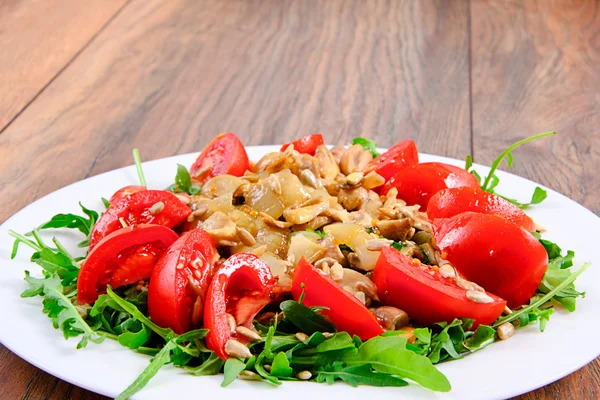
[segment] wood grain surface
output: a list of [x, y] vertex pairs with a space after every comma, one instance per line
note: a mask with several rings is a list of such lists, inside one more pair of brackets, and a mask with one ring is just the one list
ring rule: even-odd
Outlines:
[[90, 1], [70, 0], [2, 0], [0, 6], [0, 131], [14, 119], [40, 92], [85, 46], [123, 6], [127, 0], [94, 0]]
[[[92, 13], [77, 3], [62, 2], [78, 19], [73, 27], [59, 26], [77, 37], [78, 45], [54, 38], [46, 49], [57, 48], [52, 68], [35, 60], [46, 59], [39, 49], [5, 64], [0, 52], [0, 76], [25, 77], [0, 84], [0, 120], [12, 121], [4, 128], [0, 122], [0, 223], [26, 205], [48, 193], [84, 178], [131, 163], [131, 148], [139, 147], [145, 160], [200, 150], [217, 132], [235, 131], [247, 145], [280, 143], [306, 133], [323, 132], [330, 143], [342, 142], [356, 136], [371, 136], [380, 146], [389, 146], [401, 138], [413, 138], [422, 152], [461, 158], [471, 151], [479, 162], [489, 163], [502, 149], [520, 137], [547, 130], [560, 130], [561, 139], [541, 142], [515, 153], [515, 173], [544, 183], [600, 213], [600, 181], [593, 175], [600, 164], [600, 40], [599, 1], [531, 1], [316, 1], [276, 2], [222, 0], [188, 1], [133, 0], [120, 9], [123, 2], [113, 0]], [[103, 399], [51, 376], [30, 365], [0, 346], [0, 388], [4, 399]], [[599, 361], [565, 378], [521, 398], [525, 399], [594, 398], [600, 396]], [[0, 12], [0, 38], [19, 48], [47, 40], [48, 25], [29, 28], [25, 42], [18, 29], [5, 30]], [[14, 1], [0, 5], [27, 11], [32, 0]]]

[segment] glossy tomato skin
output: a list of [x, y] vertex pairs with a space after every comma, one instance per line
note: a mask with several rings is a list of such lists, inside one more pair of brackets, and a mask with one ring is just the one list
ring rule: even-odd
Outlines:
[[[150, 281], [148, 292], [148, 310], [153, 321], [160, 326], [171, 328], [174, 332], [181, 334], [199, 326], [202, 321], [202, 311], [206, 296], [219, 256], [212, 237], [202, 229], [195, 229], [184, 234], [176, 242], [172, 244], [155, 265]], [[195, 321], [193, 313], [195, 306], [198, 314]]]
[[397, 174], [397, 173], [406, 168], [418, 164], [419, 161], [417, 148], [415, 144], [412, 140], [405, 140], [397, 143], [384, 153], [373, 159], [366, 172], [374, 171], [383, 177], [387, 181]]
[[375, 267], [373, 278], [382, 304], [394, 306], [407, 312], [411, 319], [423, 325], [428, 326], [441, 321], [451, 322], [456, 318], [471, 318], [475, 320], [473, 328], [481, 324], [491, 324], [503, 313], [506, 301], [488, 292], [487, 294], [495, 301], [491, 303], [476, 303], [466, 297], [466, 290], [460, 288], [452, 278], [445, 278], [439, 272], [428, 266], [415, 262], [410, 258], [397, 250], [390, 247], [384, 247]]
[[229, 257], [215, 273], [212, 279], [208, 292], [204, 309], [204, 327], [210, 330], [206, 337], [207, 347], [212, 350], [225, 361], [228, 357], [225, 347], [228, 340], [233, 339], [245, 344], [250, 341], [247, 337], [231, 332], [227, 318], [226, 313], [232, 314], [238, 326], [242, 325], [250, 329], [254, 329], [253, 322], [255, 315], [266, 305], [270, 302], [275, 282], [268, 265], [261, 259], [250, 253], [238, 253]]
[[136, 185], [129, 185], [122, 188], [117, 191], [110, 197], [109, 202], [111, 205], [115, 204], [124, 198], [125, 198], [134, 193], [146, 190], [148, 189], [144, 186]]
[[143, 224], [119, 229], [104, 237], [88, 255], [81, 267], [77, 283], [77, 300], [79, 304], [92, 304], [105, 290], [107, 285], [116, 288], [150, 278], [155, 264], [164, 251], [178, 238], [177, 234], [170, 229], [160, 225]]
[[441, 190], [449, 188], [466, 186], [479, 189], [479, 185], [475, 177], [464, 169], [452, 165], [435, 162], [429, 162], [415, 165], [411, 167], [403, 169], [382, 186], [381, 194], [385, 195], [391, 188], [395, 187], [398, 191], [398, 198], [405, 200], [408, 205], [420, 204], [422, 212], [426, 210], [429, 201], [432, 196]]
[[[121, 217], [128, 225], [149, 224], [164, 225], [170, 229], [186, 218], [191, 213], [191, 209], [188, 207], [172, 193], [162, 190], [145, 190], [130, 194], [129, 196], [114, 204], [103, 214], [94, 227], [90, 236], [90, 249], [93, 249], [100, 240], [110, 233], [122, 228]], [[163, 205], [162, 209], [153, 214], [150, 209], [160, 201]]]
[[303, 137], [295, 141], [283, 145], [280, 150], [282, 152], [291, 145], [294, 145], [294, 149], [300, 153], [304, 153], [309, 154], [314, 156], [316, 151], [317, 147], [324, 144], [324, 140], [322, 134], [312, 134]]
[[511, 203], [491, 193], [469, 187], [460, 187], [458, 188], [450, 188], [442, 190], [437, 193], [430, 199], [427, 209], [427, 213], [430, 219], [443, 218], [448, 218], [464, 212], [469, 211], [497, 215], [507, 219], [524, 228], [529, 232], [533, 232], [536, 230], [534, 221], [518, 207]]
[[383, 333], [384, 331], [373, 314], [353, 295], [340, 287], [330, 276], [322, 274], [302, 257], [297, 265], [294, 272], [292, 283], [292, 291], [293, 297], [297, 302], [304, 290], [303, 304], [307, 306], [322, 306], [330, 309], [322, 311], [322, 315], [327, 316], [339, 331], [345, 331], [352, 335], [357, 335], [364, 341]]
[[244, 146], [238, 137], [233, 133], [226, 133], [216, 136], [200, 154], [190, 169], [190, 175], [195, 180], [203, 183], [216, 176], [228, 174], [235, 176], [242, 176], [246, 170], [250, 169], [250, 162]]
[[434, 236], [442, 255], [467, 279], [476, 283], [488, 290], [507, 300], [508, 306], [514, 308], [527, 303], [534, 294], [547, 269], [548, 257], [544, 248], [536, 238], [524, 229], [510, 221], [499, 216], [472, 212], [466, 212], [450, 218], [434, 220], [433, 226]]

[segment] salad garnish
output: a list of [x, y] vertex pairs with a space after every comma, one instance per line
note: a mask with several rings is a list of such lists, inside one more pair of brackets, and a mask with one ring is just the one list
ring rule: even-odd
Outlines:
[[[284, 145], [280, 152], [270, 153], [251, 165], [239, 138], [230, 133], [217, 136], [200, 155], [190, 170], [178, 163], [174, 183], [165, 190], [148, 190], [138, 149], [132, 152], [141, 185], [125, 186], [104, 202], [106, 210], [101, 214], [80, 204], [82, 214], [58, 214], [24, 235], [8, 231], [15, 240], [11, 257], [16, 257], [20, 243], [34, 250], [30, 260], [41, 267], [41, 278], [24, 271], [28, 287], [21, 297], [42, 296], [43, 310], [66, 338], [80, 337], [77, 348], [109, 338], [138, 353], [153, 357], [146, 369], [116, 399], [125, 399], [142, 390], [164, 365], [173, 364], [196, 376], [223, 374], [222, 387], [238, 379], [264, 382], [277, 386], [289, 380], [401, 387], [413, 382], [433, 391], [450, 392], [451, 383], [434, 365], [463, 357], [513, 335], [517, 329], [537, 321], [543, 332], [556, 305], [575, 312], [577, 298], [586, 296], [575, 288], [574, 281], [590, 266], [587, 262], [573, 272], [575, 252], [562, 249], [533, 230], [536, 223], [520, 209], [543, 201], [548, 194], [538, 186], [528, 204], [498, 195], [496, 170], [505, 158], [511, 168], [515, 147], [556, 133], [550, 132], [529, 137], [510, 146], [494, 161], [486, 178], [481, 179], [468, 155], [465, 170], [441, 163], [419, 163], [415, 143], [403, 140], [381, 155], [372, 140], [356, 137], [350, 147], [326, 147], [321, 134], [314, 134]], [[48, 244], [41, 236], [50, 229], [72, 229], [84, 236], [78, 246], [86, 252], [75, 257], [55, 237]], [[476, 234], [478, 228], [488, 233], [466, 259], [453, 245]], [[514, 248], [530, 249], [501, 260], [471, 264], [492, 251]], [[499, 225], [519, 234], [503, 238]], [[509, 269], [512, 261], [519, 263], [521, 270]], [[457, 229], [470, 231], [461, 239]], [[508, 270], [512, 280], [501, 281]]]

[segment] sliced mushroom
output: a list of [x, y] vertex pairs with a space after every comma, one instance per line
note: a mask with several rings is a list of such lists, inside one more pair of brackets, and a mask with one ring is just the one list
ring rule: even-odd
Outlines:
[[333, 222], [334, 221], [331, 217], [325, 216], [317, 216], [312, 220], [305, 224], [294, 225], [292, 229], [295, 231], [316, 230], [324, 226]]
[[386, 238], [396, 241], [406, 241], [414, 231], [414, 230], [411, 226], [409, 219], [405, 218], [404, 219], [394, 220], [382, 220], [378, 221], [375, 225], [378, 229], [381, 235]]
[[355, 223], [360, 225], [366, 228], [372, 227], [373, 219], [373, 218], [369, 213], [364, 210], [358, 210], [360, 211], [355, 211], [350, 213], [349, 215], [351, 220]]
[[384, 184], [386, 179], [374, 171], [370, 171], [364, 178], [361, 185], [367, 189], [372, 189], [380, 186]]
[[372, 160], [372, 155], [370, 151], [365, 150], [362, 146], [357, 144], [351, 146], [346, 150], [342, 156], [339, 164], [341, 172], [348, 175], [354, 172], [364, 172], [366, 168]]
[[339, 169], [338, 163], [329, 149], [324, 145], [320, 145], [316, 150], [315, 155], [315, 159], [317, 163], [319, 168], [319, 172], [321, 177], [327, 180], [331, 180], [335, 179], [340, 172], [340, 167]]
[[234, 193], [241, 186], [245, 183], [242, 179], [231, 175], [225, 175], [216, 176], [212, 178], [208, 181], [202, 186], [201, 194], [211, 199], [216, 197]]
[[213, 214], [201, 224], [203, 229], [212, 236], [217, 246], [225, 246], [237, 243], [237, 231], [235, 223], [226, 215], [220, 211]]
[[384, 329], [389, 330], [398, 330], [406, 326], [409, 322], [409, 318], [408, 314], [404, 311], [398, 308], [390, 306], [380, 306], [382, 307], [373, 308], [369, 309], [371, 312], [382, 320]]
[[[364, 293], [365, 297], [370, 300], [378, 301], [377, 289], [374, 283], [364, 275], [350, 268], [344, 268], [342, 278], [338, 281], [338, 285], [356, 296], [357, 291]], [[368, 304], [370, 304], [369, 300]]]
[[329, 205], [325, 203], [320, 203], [313, 205], [304, 207], [290, 208], [286, 209], [283, 213], [285, 220], [293, 224], [302, 224], [307, 223], [322, 213], [329, 208]]
[[368, 199], [369, 195], [367, 189], [360, 187], [351, 187], [347, 188], [341, 189], [338, 195], [338, 201], [346, 210], [351, 211], [361, 208]]

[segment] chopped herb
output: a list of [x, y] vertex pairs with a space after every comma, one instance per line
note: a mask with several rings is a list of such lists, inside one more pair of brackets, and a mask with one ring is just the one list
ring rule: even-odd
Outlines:
[[375, 158], [381, 154], [377, 151], [377, 150], [375, 142], [369, 139], [359, 137], [353, 139], [352, 144], [355, 145], [357, 144], [360, 145], [366, 150], [371, 152], [373, 158]]
[[166, 189], [176, 193], [186, 193], [191, 195], [195, 195], [201, 192], [201, 187], [198, 185], [193, 183], [189, 172], [186, 167], [180, 164], [177, 164], [177, 172], [175, 178], [175, 183]]

